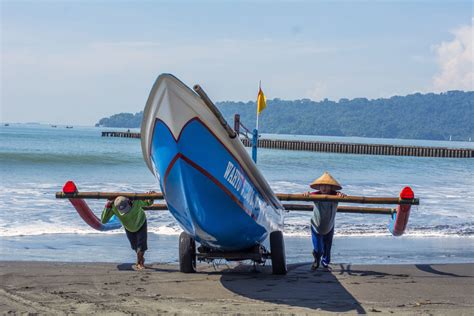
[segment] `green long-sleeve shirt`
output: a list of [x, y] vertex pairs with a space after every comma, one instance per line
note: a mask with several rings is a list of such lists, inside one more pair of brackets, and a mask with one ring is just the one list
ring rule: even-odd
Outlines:
[[103, 224], [107, 223], [114, 214], [118, 217], [125, 229], [131, 232], [136, 232], [142, 227], [146, 220], [146, 216], [143, 207], [151, 205], [154, 202], [151, 200], [134, 200], [132, 206], [131, 210], [127, 213], [123, 215], [118, 211], [114, 205], [109, 208], [104, 208], [102, 213], [101, 220]]

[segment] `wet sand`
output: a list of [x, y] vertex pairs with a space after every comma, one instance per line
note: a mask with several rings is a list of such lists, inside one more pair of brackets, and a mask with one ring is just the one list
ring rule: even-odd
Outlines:
[[0, 262], [0, 314], [15, 313], [65, 314], [70, 313], [88, 314], [94, 313], [119, 315], [133, 313], [146, 314], [167, 313], [191, 313], [308, 314], [317, 312], [358, 313], [399, 313], [474, 314], [474, 264], [416, 265], [332, 265], [332, 271], [311, 272], [309, 263], [290, 265], [288, 276], [273, 276], [269, 267], [258, 267], [256, 272], [250, 265], [219, 266], [215, 268], [211, 265], [200, 265], [196, 274], [179, 274], [177, 265], [149, 264], [147, 270], [133, 271], [131, 264], [91, 263], [13, 262]]

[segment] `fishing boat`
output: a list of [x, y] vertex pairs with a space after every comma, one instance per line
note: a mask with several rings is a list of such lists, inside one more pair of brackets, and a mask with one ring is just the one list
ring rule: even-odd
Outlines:
[[[141, 140], [143, 156], [148, 167], [158, 180], [169, 210], [184, 231], [179, 238], [180, 268], [181, 272], [195, 272], [196, 259], [209, 260], [216, 258], [224, 258], [228, 260], [238, 260], [251, 259], [259, 263], [271, 257], [273, 274], [286, 274], [284, 243], [282, 233], [284, 208], [250, 157], [236, 133], [230, 128], [218, 110], [199, 86], [194, 86], [194, 91], [171, 74], [162, 74], [157, 79], [151, 90], [144, 112], [141, 128]], [[268, 237], [270, 242], [270, 250], [265, 249], [263, 244]], [[196, 250], [196, 242], [202, 245]]]
[[324, 201], [364, 204], [396, 204], [398, 208], [378, 208], [338, 206], [337, 212], [364, 214], [381, 214], [390, 215], [389, 230], [396, 237], [404, 234], [409, 218], [411, 205], [418, 205], [419, 201], [410, 187], [403, 188], [398, 197], [376, 197], [291, 194], [273, 192], [244, 147], [237, 132], [231, 129], [219, 111], [200, 86], [196, 85], [191, 89], [171, 74], [162, 74], [157, 79], [151, 90], [144, 112], [141, 128], [141, 143], [144, 160], [161, 187], [161, 193], [107, 192], [80, 192], [73, 181], [67, 181], [62, 191], [56, 193], [56, 198], [64, 198], [69, 200], [85, 223], [99, 231], [107, 231], [121, 228], [121, 224], [116, 217], [103, 224], [83, 199], [103, 199], [112, 200], [119, 196], [124, 196], [134, 200], [140, 199], [165, 200], [167, 204], [155, 204], [143, 209], [150, 210], [169, 210], [183, 230], [179, 238], [179, 264], [181, 272], [189, 273], [196, 272], [196, 260], [210, 262], [215, 259], [238, 260], [251, 260], [256, 263], [262, 263], [271, 258], [273, 274], [287, 274], [285, 248], [282, 231], [283, 227], [283, 216], [286, 211], [313, 211], [314, 205], [302, 204], [281, 204], [281, 201], [313, 202]]

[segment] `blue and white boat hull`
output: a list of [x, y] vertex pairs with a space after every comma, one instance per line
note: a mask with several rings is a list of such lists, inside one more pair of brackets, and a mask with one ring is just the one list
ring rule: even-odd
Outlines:
[[159, 182], [170, 212], [185, 231], [203, 245], [219, 250], [232, 251], [246, 249], [263, 242], [271, 231], [282, 230], [284, 209], [251, 159], [238, 137], [230, 138], [222, 125], [197, 94], [172, 75], [164, 74], [159, 76], [153, 87], [146, 105], [141, 131], [143, 156], [148, 166]]

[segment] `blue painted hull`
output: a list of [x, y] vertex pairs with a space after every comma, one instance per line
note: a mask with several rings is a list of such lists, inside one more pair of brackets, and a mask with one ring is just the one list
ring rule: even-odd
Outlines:
[[283, 222], [282, 207], [268, 199], [274, 193], [264, 189], [249, 175], [249, 170], [241, 160], [229, 148], [229, 143], [225, 144], [199, 116], [189, 118], [179, 131], [179, 135], [173, 134], [171, 127], [157, 115], [148, 127], [149, 148], [147, 152], [154, 172], [158, 179], [169, 209], [184, 230], [202, 244], [220, 250], [232, 251], [246, 249], [263, 242], [271, 231], [281, 229]]

